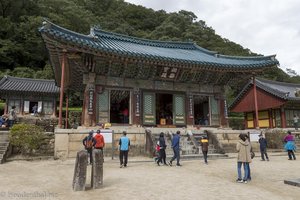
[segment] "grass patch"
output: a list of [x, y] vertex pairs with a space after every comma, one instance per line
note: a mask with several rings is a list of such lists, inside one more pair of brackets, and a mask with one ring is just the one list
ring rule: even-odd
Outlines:
[[[77, 112], [82, 111], [82, 107], [70, 107], [69, 106], [68, 111], [79, 111]], [[66, 107], [63, 107], [63, 111], [66, 111]], [[59, 111], [59, 107], [57, 107], [58, 112]]]
[[5, 105], [5, 103], [4, 102], [0, 102], [0, 110], [3, 109], [4, 109]]

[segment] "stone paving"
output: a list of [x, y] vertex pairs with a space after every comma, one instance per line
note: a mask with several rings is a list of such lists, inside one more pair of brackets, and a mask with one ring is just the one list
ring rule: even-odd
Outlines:
[[298, 153], [298, 160], [292, 161], [287, 160], [287, 155], [275, 156], [277, 154], [270, 154], [270, 162], [264, 161], [260, 161], [259, 157], [255, 157], [251, 165], [252, 181], [247, 184], [235, 182], [237, 175], [235, 154], [231, 154], [229, 159], [219, 159], [209, 160], [209, 164], [206, 166], [202, 160], [191, 160], [181, 161], [182, 167], [157, 166], [150, 158], [130, 158], [129, 163], [127, 168], [119, 168], [118, 160], [111, 160], [111, 158], [105, 158], [104, 167], [104, 184], [100, 189], [94, 190], [89, 188], [85, 191], [74, 192], [72, 189], [72, 181], [74, 170], [74, 160], [15, 161], [8, 162], [0, 166], [0, 199], [6, 200], [15, 199], [26, 199], [30, 200], [41, 199], [50, 199], [57, 200], [70, 199], [74, 200], [93, 199], [118, 200], [120, 199], [135, 200], [157, 200], [162, 199], [166, 200], [171, 199], [177, 200], [188, 199], [216, 199], [262, 200], [266, 199], [279, 200], [283, 199], [288, 200], [295, 200], [300, 198], [300, 187], [284, 184], [284, 180], [296, 179], [300, 178], [300, 158]]

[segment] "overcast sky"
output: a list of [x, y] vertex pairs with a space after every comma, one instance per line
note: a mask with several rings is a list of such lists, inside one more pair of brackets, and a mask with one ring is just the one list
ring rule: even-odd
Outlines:
[[180, 10], [192, 11], [198, 18], [197, 20], [202, 20], [206, 22], [207, 26], [212, 27], [216, 32], [219, 35], [241, 45], [245, 48], [249, 49], [253, 52], [265, 55], [271, 55], [275, 54], [280, 63], [280, 67], [284, 70], [289, 67], [300, 74], [300, 0], [124, 0], [127, 2], [142, 6], [156, 10], [164, 10], [167, 12], [177, 12]]

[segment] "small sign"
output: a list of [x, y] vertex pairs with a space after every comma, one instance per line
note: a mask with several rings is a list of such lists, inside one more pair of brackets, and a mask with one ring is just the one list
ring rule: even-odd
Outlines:
[[194, 118], [193, 105], [193, 95], [189, 95], [189, 100], [188, 98], [189, 106], [189, 118]]
[[88, 114], [93, 114], [93, 110], [94, 98], [94, 89], [92, 88], [91, 87], [88, 91], [88, 98], [89, 96], [88, 101]]
[[228, 117], [228, 113], [227, 102], [228, 101], [224, 100], [224, 116], [227, 120]]
[[163, 67], [162, 73], [161, 73], [160, 77], [162, 78], [175, 79], [178, 71], [178, 68], [172, 67]]
[[103, 136], [104, 138], [105, 143], [108, 143], [106, 144], [111, 143], [112, 143], [113, 130], [107, 129], [101, 129], [100, 132]]
[[135, 91], [136, 104], [135, 107], [135, 116], [138, 116], [136, 117], [140, 116], [140, 91]]

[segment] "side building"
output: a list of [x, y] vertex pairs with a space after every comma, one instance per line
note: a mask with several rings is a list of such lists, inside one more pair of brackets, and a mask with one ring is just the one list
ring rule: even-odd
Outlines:
[[[294, 115], [300, 116], [300, 84], [296, 84], [290, 83], [273, 81], [265, 79], [260, 78], [256, 78], [254, 82], [252, 80], [248, 82], [230, 106], [230, 112], [243, 112], [245, 117], [245, 128], [254, 128], [258, 127], [263, 128], [282, 128], [293, 127], [293, 121]], [[255, 89], [256, 90], [257, 112], [258, 114], [256, 118], [255, 109]]]
[[[171, 127], [200, 125], [207, 126], [226, 126], [226, 104], [224, 96], [224, 86], [230, 82], [243, 78], [249, 78], [254, 74], [258, 74], [269, 68], [277, 66], [278, 62], [274, 56], [241, 57], [221, 55], [215, 52], [204, 49], [191, 42], [177, 42], [157, 41], [138, 38], [109, 32], [96, 28], [91, 28], [89, 35], [80, 34], [64, 28], [50, 22], [45, 21], [39, 30], [49, 53], [49, 59], [54, 70], [56, 83], [61, 88], [60, 101], [60, 111], [64, 100], [64, 95], [70, 92], [81, 92], [83, 101], [82, 124], [87, 127], [108, 122], [114, 125], [123, 125]], [[62, 121], [60, 112], [60, 126]]]
[[18, 116], [24, 116], [28, 115], [32, 113], [32, 108], [37, 104], [37, 110], [42, 116], [55, 117], [56, 115], [56, 102], [59, 95], [59, 88], [55, 84], [54, 80], [33, 79], [27, 78], [20, 78], [9, 76], [4, 76], [0, 81], [0, 98], [5, 100], [6, 104], [4, 108], [4, 114], [8, 114], [8, 112], [14, 105], [16, 108], [16, 112]]

